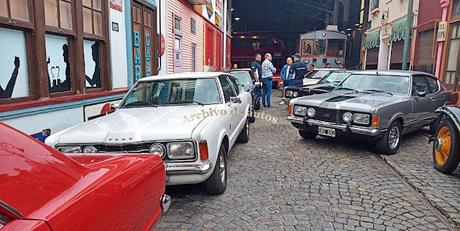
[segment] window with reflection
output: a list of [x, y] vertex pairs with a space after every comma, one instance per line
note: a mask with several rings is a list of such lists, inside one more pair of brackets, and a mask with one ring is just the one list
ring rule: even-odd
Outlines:
[[45, 0], [45, 22], [48, 27], [53, 27], [58, 28], [59, 33], [63, 30], [73, 30], [73, 2], [70, 0]]

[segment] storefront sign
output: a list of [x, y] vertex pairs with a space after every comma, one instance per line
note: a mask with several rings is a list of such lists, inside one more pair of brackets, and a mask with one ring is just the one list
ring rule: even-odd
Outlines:
[[122, 0], [110, 0], [110, 8], [118, 11], [121, 12], [123, 11], [123, 4]]
[[150, 76], [151, 74], [150, 65], [151, 67], [151, 36], [148, 32], [147, 34], [146, 32], [145, 37], [146, 35], [145, 42], [146, 40], [145, 45], [146, 49], [145, 56], [145, 69], [146, 76]]
[[439, 21], [437, 36], [437, 42], [445, 42], [446, 40], [446, 33], [448, 25], [447, 21], [441, 21], [440, 23]]
[[134, 31], [134, 39], [133, 37], [134, 43], [134, 48], [135, 52], [134, 57], [134, 65], [135, 73], [134, 73], [136, 81], [140, 79], [141, 77], [141, 60], [140, 41], [140, 33], [136, 31]]

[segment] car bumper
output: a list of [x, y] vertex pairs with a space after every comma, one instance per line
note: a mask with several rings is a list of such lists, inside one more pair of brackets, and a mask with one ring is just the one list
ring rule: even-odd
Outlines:
[[167, 179], [167, 185], [195, 184], [200, 183], [206, 180], [213, 169], [213, 164], [210, 160], [209, 162], [201, 163], [196, 162], [188, 163], [167, 163], [165, 164]]
[[289, 116], [288, 119], [291, 123], [299, 129], [308, 129], [312, 127], [321, 127], [334, 129], [340, 132], [347, 134], [365, 135], [366, 136], [376, 137], [380, 135], [386, 131], [386, 130], [371, 128], [356, 126], [345, 124], [339, 124], [310, 119], [305, 119], [301, 117], [293, 116]]

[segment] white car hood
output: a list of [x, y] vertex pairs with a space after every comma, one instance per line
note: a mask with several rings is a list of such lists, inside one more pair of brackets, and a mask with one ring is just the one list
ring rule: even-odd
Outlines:
[[141, 108], [119, 109], [115, 112], [106, 116], [93, 120], [55, 134], [59, 136], [58, 141], [59, 144], [75, 144], [96, 143], [115, 144], [132, 143], [144, 141], [148, 141], [178, 139], [191, 139], [193, 130], [205, 119], [190, 118], [193, 115], [209, 107], [194, 106], [181, 106], [150, 108]]
[[313, 85], [318, 83], [321, 79], [316, 79], [304, 78], [303, 80], [303, 84], [304, 86], [309, 85]]

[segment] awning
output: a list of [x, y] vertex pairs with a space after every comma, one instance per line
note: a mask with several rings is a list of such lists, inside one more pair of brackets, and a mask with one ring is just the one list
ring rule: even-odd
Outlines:
[[370, 49], [374, 48], [379, 47], [380, 43], [380, 30], [376, 30], [371, 32], [366, 35], [365, 43], [365, 47], [366, 49]]
[[390, 39], [392, 42], [396, 42], [404, 39], [405, 37], [406, 28], [407, 24], [407, 17], [403, 17], [393, 22], [391, 36], [390, 35]]

